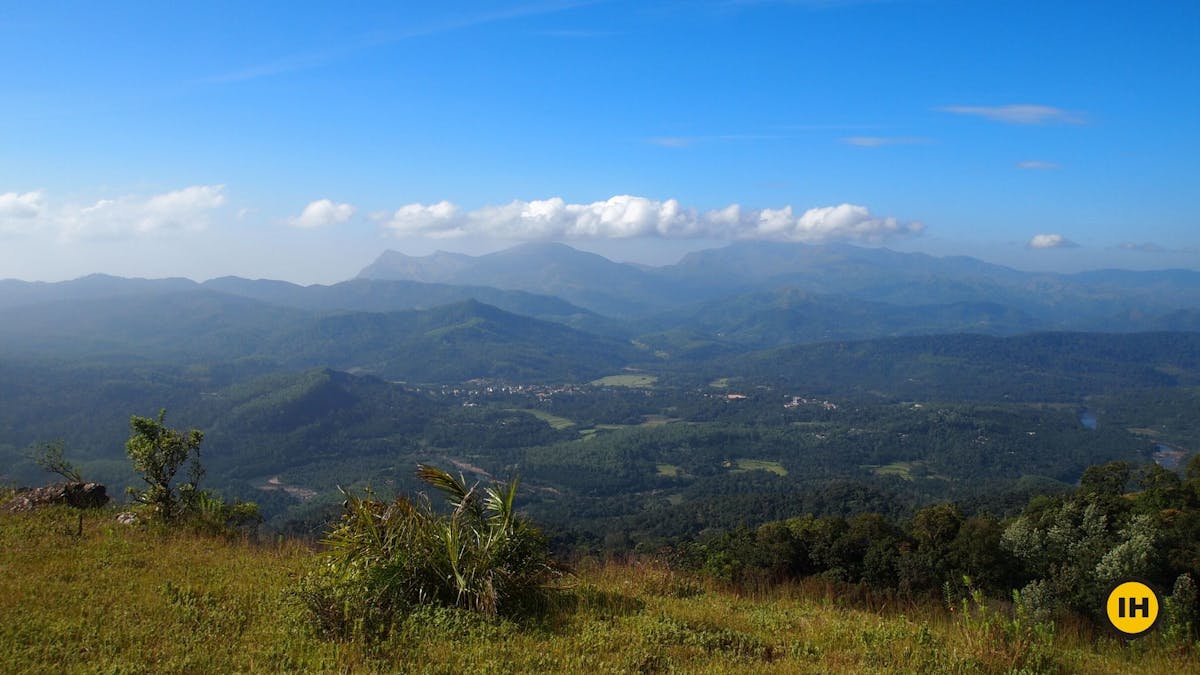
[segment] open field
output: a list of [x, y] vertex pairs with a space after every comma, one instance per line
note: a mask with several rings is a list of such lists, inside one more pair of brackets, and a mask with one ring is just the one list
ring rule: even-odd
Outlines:
[[656, 383], [658, 378], [652, 375], [636, 374], [623, 374], [619, 375], [611, 375], [594, 380], [589, 383], [594, 386], [609, 386], [638, 388], [651, 387]]
[[746, 471], [761, 470], [768, 471], [780, 476], [786, 476], [788, 472], [779, 462], [763, 460], [741, 458], [734, 461], [736, 467], [735, 471]]
[[887, 672], [1084, 672], [1179, 673], [1195, 669], [1191, 651], [1159, 644], [1154, 634], [1127, 647], [1086, 627], [1065, 626], [1051, 637], [1013, 629], [992, 610], [972, 611], [970, 616], [948, 613], [937, 604], [855, 601], [825, 582], [816, 579], [763, 592], [733, 592], [714, 583], [656, 566], [580, 564], [564, 584], [560, 600], [537, 621], [488, 620], [462, 611], [431, 608], [415, 612], [380, 639], [325, 640], [312, 632], [294, 593], [296, 579], [315, 563], [315, 552], [287, 539], [264, 547], [216, 538], [116, 525], [111, 510], [84, 514], [80, 536], [76, 511], [53, 509], [33, 515], [0, 515], [0, 662], [6, 672], [181, 672], [286, 671], [329, 672], [668, 672], [765, 673]]
[[874, 474], [880, 476], [895, 476], [909, 481], [913, 480], [912, 470], [919, 464], [912, 462], [895, 462], [885, 465], [864, 465], [863, 468], [869, 469]]
[[929, 473], [926, 464], [920, 461], [899, 461], [884, 465], [862, 465], [861, 468], [870, 470], [876, 476], [895, 476], [911, 482], [917, 476], [936, 479], [948, 480], [947, 476], [939, 474]]
[[569, 419], [551, 414], [545, 411], [536, 409], [520, 409], [513, 408], [505, 410], [510, 410], [516, 412], [524, 412], [532, 415], [543, 421], [547, 422], [552, 428], [559, 430], [575, 426], [575, 422]]
[[680, 474], [680, 469], [678, 466], [670, 464], [656, 464], [657, 475], [669, 477], [678, 477]]

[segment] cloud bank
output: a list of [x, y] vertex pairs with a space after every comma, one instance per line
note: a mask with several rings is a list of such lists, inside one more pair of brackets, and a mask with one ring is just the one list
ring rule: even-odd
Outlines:
[[41, 191], [21, 193], [12, 192], [0, 194], [0, 236], [22, 236], [43, 230], [55, 233], [61, 240], [114, 239], [172, 231], [199, 231], [207, 228], [213, 211], [227, 204], [223, 185], [198, 185], [146, 197], [129, 196], [99, 200], [88, 206], [66, 205], [51, 207]]
[[478, 236], [512, 240], [590, 239], [622, 239], [644, 237], [671, 239], [705, 238], [816, 242], [842, 240], [873, 243], [920, 234], [925, 227], [918, 221], [903, 223], [892, 217], [876, 217], [864, 206], [847, 204], [809, 209], [797, 215], [789, 205], [778, 209], [752, 209], [736, 204], [704, 212], [682, 205], [675, 199], [660, 201], [629, 195], [616, 195], [607, 200], [575, 205], [557, 197], [544, 200], [524, 201], [466, 211], [447, 201], [430, 204], [410, 203], [380, 218], [383, 225], [399, 236], [425, 236], [435, 238]]
[[356, 213], [355, 207], [347, 203], [337, 204], [328, 199], [321, 199], [309, 203], [303, 210], [299, 216], [289, 219], [288, 223], [294, 227], [305, 229], [313, 229], [346, 222]]
[[1080, 245], [1064, 237], [1060, 234], [1037, 234], [1031, 238], [1027, 244], [1027, 248], [1034, 249], [1075, 248]]
[[962, 115], [975, 116], [1002, 123], [1023, 125], [1068, 124], [1080, 124], [1084, 122], [1080, 116], [1060, 108], [1050, 106], [1033, 104], [1012, 104], [999, 106], [967, 106], [959, 105], [938, 107], [938, 111]]
[[196, 185], [146, 198], [128, 197], [100, 200], [91, 206], [79, 208], [65, 208], [55, 218], [61, 238], [69, 240], [80, 239], [109, 239], [171, 231], [199, 231], [207, 228], [212, 211], [227, 204], [223, 185]]

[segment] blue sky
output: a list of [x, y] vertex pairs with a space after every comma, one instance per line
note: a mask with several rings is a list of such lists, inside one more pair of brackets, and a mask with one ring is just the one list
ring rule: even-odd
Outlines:
[[277, 3], [0, 3], [0, 277], [54, 280], [90, 273], [205, 278], [227, 274], [327, 283], [351, 276], [386, 247], [418, 255], [440, 249], [479, 253], [526, 240], [558, 240], [628, 261], [670, 263], [683, 252], [739, 239], [842, 241], [938, 254], [964, 254], [1027, 269], [1200, 267], [1200, 2], [849, 1], [845, 0], [611, 2]]

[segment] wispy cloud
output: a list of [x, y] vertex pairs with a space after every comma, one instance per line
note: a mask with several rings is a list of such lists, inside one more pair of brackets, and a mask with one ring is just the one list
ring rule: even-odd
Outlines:
[[288, 224], [294, 227], [304, 229], [313, 229], [346, 222], [356, 213], [356, 208], [349, 203], [336, 203], [329, 199], [320, 199], [309, 203], [298, 216], [289, 219]]
[[708, 143], [745, 142], [768, 141], [795, 138], [795, 136], [783, 134], [720, 134], [716, 135], [678, 136], [662, 136], [646, 138], [645, 142], [654, 145], [670, 148], [683, 148]]
[[21, 193], [11, 192], [0, 194], [0, 237], [24, 236], [31, 233], [40, 227], [43, 215], [46, 208], [43, 192], [39, 190]]
[[882, 4], [894, 2], [898, 0], [722, 0], [721, 5], [728, 7], [746, 7], [780, 5], [795, 6], [810, 9], [828, 9], [851, 6], [873, 4]]
[[1079, 247], [1079, 244], [1066, 238], [1060, 234], [1037, 234], [1031, 238], [1027, 244], [1027, 248], [1032, 249], [1043, 249], [1072, 248]]
[[568, 39], [588, 39], [612, 37], [621, 34], [615, 31], [588, 29], [551, 29], [538, 31], [533, 34], [545, 37]]
[[1054, 162], [1035, 160], [1030, 160], [1026, 161], [1022, 161], [1017, 163], [1016, 167], [1025, 170], [1056, 170], [1061, 168], [1060, 164]]
[[340, 49], [307, 53], [284, 57], [274, 61], [256, 64], [239, 69], [202, 78], [198, 81], [203, 84], [227, 84], [248, 81], [316, 68], [348, 56], [360, 50], [360, 48], [342, 48]]
[[922, 144], [931, 142], [929, 138], [913, 137], [891, 137], [869, 136], [854, 136], [842, 138], [842, 142], [847, 144], [865, 148], [875, 148], [892, 145]]
[[1010, 124], [1029, 125], [1064, 124], [1080, 124], [1085, 121], [1081, 115], [1056, 107], [1033, 104], [1011, 104], [998, 106], [968, 106], [958, 105], [938, 107], [937, 111], [961, 115], [976, 116], [993, 121]]
[[0, 235], [25, 235], [40, 231], [56, 234], [60, 241], [103, 239], [119, 239], [177, 231], [199, 231], [207, 228], [215, 211], [227, 204], [223, 185], [196, 185], [147, 197], [130, 195], [101, 199], [89, 205], [51, 205], [41, 191], [20, 194], [8, 193], [0, 195]]
[[437, 238], [478, 236], [509, 240], [604, 239], [651, 238], [674, 239], [748, 239], [811, 242], [837, 240], [874, 242], [919, 235], [925, 227], [919, 222], [901, 222], [895, 218], [874, 216], [867, 207], [848, 204], [810, 209], [797, 214], [792, 207], [755, 209], [732, 204], [721, 209], [704, 211], [684, 206], [675, 200], [660, 201], [629, 195], [618, 195], [603, 201], [575, 205], [557, 197], [544, 200], [524, 201], [466, 211], [447, 201], [430, 204], [409, 204], [378, 218], [382, 225], [400, 236], [423, 236]]
[[691, 146], [697, 141], [697, 137], [665, 136], [660, 137], [653, 137], [645, 139], [645, 142], [654, 145], [670, 148], [682, 148]]
[[411, 39], [461, 30], [477, 26], [534, 16], [561, 12], [599, 3], [605, 0], [561, 0], [559, 1], [530, 4], [461, 16], [397, 31], [387, 32], [364, 38], [339, 48], [299, 53], [273, 60], [202, 78], [198, 82], [206, 84], [220, 84], [241, 82], [270, 77], [317, 68], [352, 56], [358, 53]]
[[772, 128], [783, 130], [812, 132], [819, 131], [846, 131], [876, 129], [882, 128], [878, 124], [830, 123], [823, 124], [811, 123], [807, 124], [792, 124], [778, 125]]
[[1170, 250], [1158, 244], [1150, 242], [1134, 243], [1136, 242], [1122, 242], [1116, 247], [1123, 250], [1146, 253], [1165, 253]]

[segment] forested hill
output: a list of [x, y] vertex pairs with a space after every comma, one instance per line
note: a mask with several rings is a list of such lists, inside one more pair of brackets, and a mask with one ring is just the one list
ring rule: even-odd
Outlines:
[[792, 346], [756, 352], [729, 360], [710, 361], [704, 375], [736, 373], [748, 378], [775, 382], [811, 391], [847, 395], [853, 393], [910, 400], [1077, 401], [1082, 390], [1094, 394], [1163, 387], [1194, 386], [1200, 384], [1200, 332], [1163, 332], [1127, 334], [1077, 333], [1043, 333], [1010, 337], [998, 337], [966, 334], [910, 337]]
[[[273, 528], [317, 532], [340, 501], [337, 484], [404, 487], [416, 462], [453, 466], [476, 477], [522, 474], [531, 493], [526, 508], [550, 529], [557, 545], [624, 550], [807, 512], [847, 515], [867, 509], [899, 517], [938, 500], [956, 499], [968, 509], [1010, 513], [1034, 494], [1055, 492], [1077, 482], [1086, 466], [1115, 460], [1178, 466], [1200, 447], [1200, 332], [1119, 332], [1195, 326], [1197, 278], [1190, 272], [1033, 275], [964, 259], [942, 259], [846, 246], [747, 244], [693, 256], [667, 269], [625, 265], [560, 245], [530, 245], [488, 256], [389, 257], [373, 269], [418, 279], [358, 279], [322, 287], [228, 277], [205, 282], [90, 277], [54, 284], [0, 281], [0, 484], [41, 480], [34, 456], [40, 443], [61, 440], [86, 473], [122, 488], [131, 479], [124, 451], [130, 417], [168, 409], [176, 423], [206, 431], [213, 489], [260, 503]], [[1080, 324], [1101, 325], [1110, 333], [1046, 331]]]
[[565, 381], [589, 380], [621, 367], [637, 356], [637, 350], [625, 342], [578, 331], [563, 325], [514, 314], [471, 300], [426, 310], [378, 313], [360, 312], [314, 313], [205, 290], [60, 301], [0, 310], [0, 344], [11, 357], [23, 354], [43, 357], [185, 362], [259, 358], [273, 361], [283, 368], [321, 366], [370, 372], [392, 379], [457, 382], [479, 377]]
[[586, 327], [596, 330], [611, 329], [615, 323], [557, 297], [518, 291], [508, 291], [486, 286], [464, 286], [406, 281], [355, 279], [328, 285], [315, 284], [306, 286], [283, 281], [234, 277], [220, 277], [200, 283], [180, 278], [154, 279], [126, 278], [95, 274], [68, 281], [51, 283], [0, 280], [0, 310], [70, 301], [122, 298], [136, 304], [145, 297], [204, 290], [256, 300], [268, 304], [311, 311], [354, 311], [383, 312], [423, 309], [474, 299], [514, 313]]

